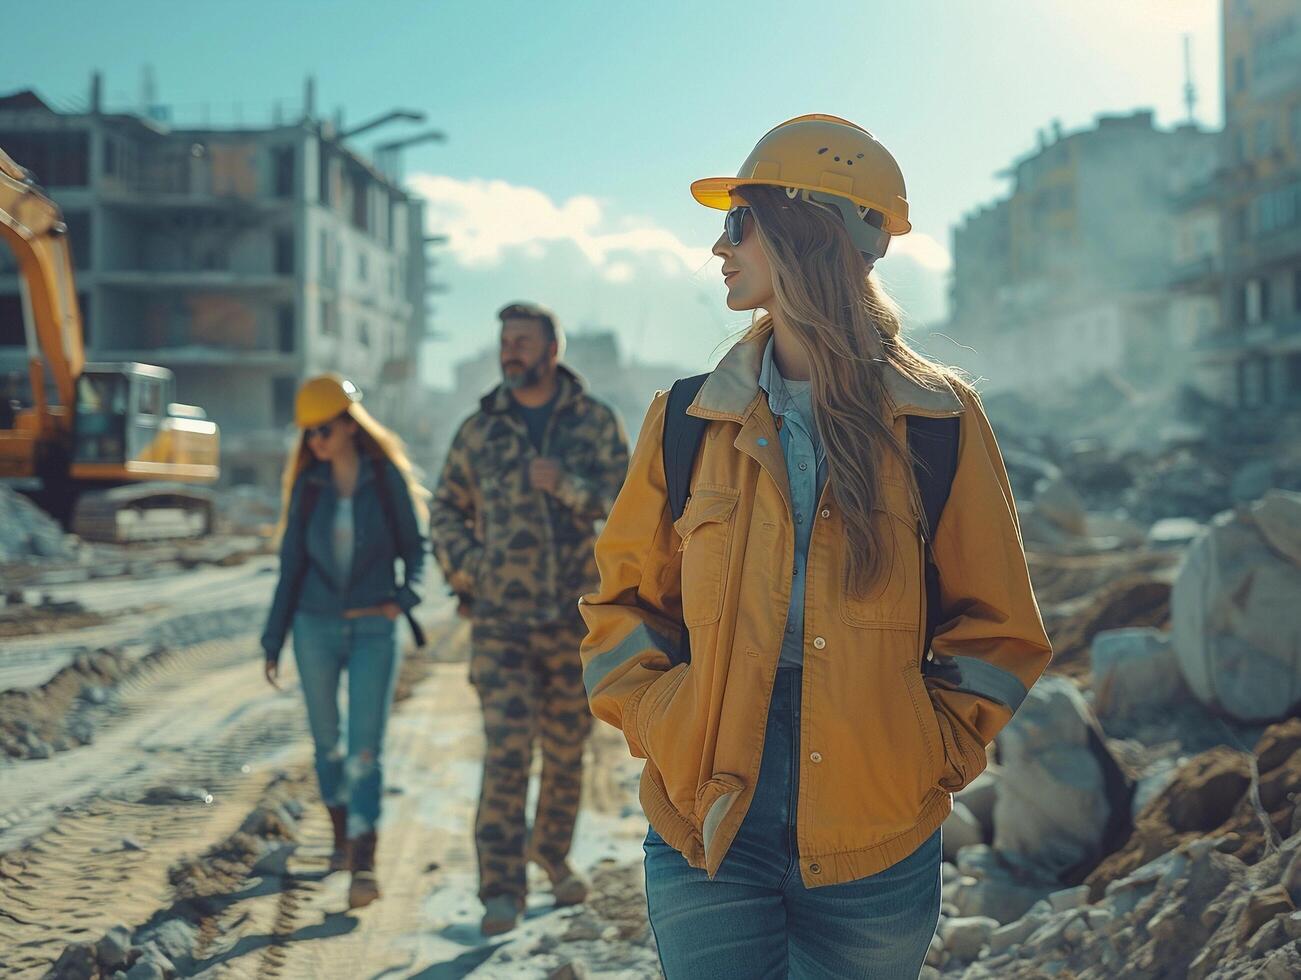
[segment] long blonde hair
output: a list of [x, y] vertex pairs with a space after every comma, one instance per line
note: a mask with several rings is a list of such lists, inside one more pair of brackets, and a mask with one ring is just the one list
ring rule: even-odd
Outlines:
[[[846, 583], [854, 594], [864, 594], [885, 570], [888, 553], [873, 526], [870, 516], [882, 499], [879, 462], [892, 454], [904, 465], [918, 512], [922, 513], [907, 448], [895, 436], [882, 371], [889, 366], [925, 387], [938, 388], [957, 375], [914, 352], [902, 338], [900, 313], [850, 239], [838, 213], [790, 197], [779, 187], [749, 186], [745, 190], [763, 250], [771, 266], [775, 294], [783, 319], [808, 353], [816, 426], [825, 444], [831, 490], [843, 514], [847, 540]], [[745, 336], [751, 338], [770, 329], [770, 320], [757, 322]]]
[[[354, 402], [344, 413], [358, 425], [357, 438], [359, 454], [370, 459], [385, 459], [392, 463], [403, 477], [419, 522], [423, 525], [430, 492], [419, 483], [402, 439], [378, 421], [358, 402]], [[288, 455], [281, 479], [282, 505], [279, 520], [272, 539], [278, 546], [286, 529], [289, 508], [295, 486], [303, 471], [309, 467], [315, 458], [307, 442], [307, 433], [302, 432], [295, 447]]]

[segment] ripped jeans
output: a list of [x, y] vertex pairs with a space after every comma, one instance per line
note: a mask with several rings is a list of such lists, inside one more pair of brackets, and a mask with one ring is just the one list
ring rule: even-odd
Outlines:
[[[382, 789], [382, 746], [399, 664], [395, 623], [382, 615], [348, 619], [337, 616], [298, 612], [293, 623], [294, 650], [315, 751], [315, 765], [321, 796], [327, 806], [348, 806], [348, 837], [356, 837], [374, 828], [380, 816]], [[346, 753], [343, 747], [338, 694], [341, 675], [347, 670]]]

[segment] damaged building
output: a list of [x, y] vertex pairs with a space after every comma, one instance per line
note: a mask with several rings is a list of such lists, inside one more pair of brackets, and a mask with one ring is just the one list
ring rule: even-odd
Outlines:
[[[259, 128], [178, 128], [156, 120], [166, 114], [105, 112], [96, 75], [85, 112], [57, 112], [31, 91], [0, 98], [0, 144], [62, 206], [68, 228], [89, 359], [99, 362], [144, 361], [173, 370], [179, 399], [202, 406], [222, 429], [223, 482], [274, 485], [284, 460], [296, 388], [303, 376], [346, 367], [380, 417], [398, 418], [397, 406], [414, 400], [419, 346], [425, 334], [426, 259], [422, 204], [393, 179], [343, 143], [335, 124], [315, 117], [310, 80], [300, 118]], [[25, 369], [22, 303], [13, 257], [0, 253], [0, 371], [11, 377]]]

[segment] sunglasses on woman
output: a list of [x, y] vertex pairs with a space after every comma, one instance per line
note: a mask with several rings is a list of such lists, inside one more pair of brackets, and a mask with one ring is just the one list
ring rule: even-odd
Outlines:
[[328, 439], [331, 433], [334, 423], [333, 419], [332, 421], [304, 429], [304, 437], [309, 440], [318, 436], [322, 439]]
[[739, 205], [731, 208], [726, 212], [725, 221], [725, 229], [728, 240], [733, 247], [738, 246], [742, 243], [745, 218], [751, 210], [749, 206]]

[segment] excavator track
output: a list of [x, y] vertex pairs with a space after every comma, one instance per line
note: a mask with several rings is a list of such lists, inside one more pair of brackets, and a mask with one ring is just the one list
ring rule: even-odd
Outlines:
[[148, 483], [84, 492], [78, 498], [73, 511], [70, 529], [84, 540], [117, 543], [205, 537], [213, 530], [215, 507], [212, 494], [201, 488], [172, 483]]

